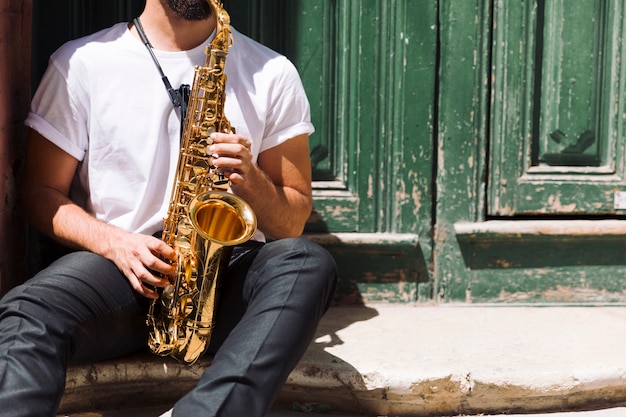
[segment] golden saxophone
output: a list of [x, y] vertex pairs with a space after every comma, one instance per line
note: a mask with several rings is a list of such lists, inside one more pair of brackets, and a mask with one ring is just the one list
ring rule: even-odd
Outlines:
[[169, 279], [171, 284], [160, 290], [160, 298], [152, 302], [149, 309], [147, 321], [150, 331], [148, 343], [152, 352], [164, 356], [171, 356], [187, 364], [193, 364], [207, 349], [215, 322], [214, 318], [220, 282], [220, 276], [227, 266], [233, 246], [248, 241], [256, 231], [256, 218], [250, 206], [242, 199], [226, 191], [230, 184], [212, 164], [212, 156], [207, 152], [212, 142], [210, 135], [214, 132], [234, 132], [224, 114], [226, 76], [224, 70], [228, 49], [232, 42], [229, 16], [222, 6], [222, 1], [208, 0], [216, 20], [216, 34], [214, 39], [206, 48], [206, 66], [196, 66], [181, 141], [181, 146], [176, 173], [167, 215], [164, 221], [162, 239], [177, 252], [176, 272]]

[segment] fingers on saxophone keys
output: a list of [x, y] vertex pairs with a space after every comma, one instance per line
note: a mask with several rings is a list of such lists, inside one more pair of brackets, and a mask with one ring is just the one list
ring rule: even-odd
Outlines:
[[152, 289], [147, 286], [143, 281], [141, 277], [137, 275], [133, 275], [128, 277], [129, 280], [134, 290], [145, 297], [151, 299], [158, 299], [158, 293]]
[[214, 154], [210, 154], [208, 158], [208, 164], [211, 169], [214, 169], [215, 167], [215, 161], [219, 159], [219, 154], [212, 153]]
[[144, 282], [152, 286], [159, 287], [161, 288], [166, 286], [169, 284], [169, 280], [165, 277], [161, 276], [157, 274], [149, 274], [148, 276], [141, 280]]
[[144, 285], [142, 285], [140, 290], [136, 292], [138, 292], [145, 297], [154, 300], [158, 299], [159, 297], [158, 293], [152, 289]]
[[159, 272], [155, 272], [154, 270], [150, 269], [143, 269], [145, 270], [135, 272], [135, 276], [140, 284], [146, 284], [153, 287], [162, 287], [167, 286], [169, 282], [167, 278], [160, 276]]

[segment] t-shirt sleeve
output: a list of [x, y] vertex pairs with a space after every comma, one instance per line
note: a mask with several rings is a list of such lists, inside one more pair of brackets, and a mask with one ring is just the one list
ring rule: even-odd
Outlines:
[[270, 96], [270, 103], [268, 107], [268, 117], [260, 152], [278, 145], [290, 139], [303, 134], [310, 134], [314, 132], [314, 128], [310, 120], [310, 106], [300, 77], [294, 65], [288, 60], [284, 58], [284, 65]]
[[26, 125], [38, 132], [54, 144], [81, 162], [85, 156], [87, 146], [88, 136], [85, 107], [79, 103], [76, 97], [76, 91], [79, 86], [72, 84], [66, 72], [61, 70], [55, 62], [51, 60], [31, 102], [30, 111], [25, 121]]

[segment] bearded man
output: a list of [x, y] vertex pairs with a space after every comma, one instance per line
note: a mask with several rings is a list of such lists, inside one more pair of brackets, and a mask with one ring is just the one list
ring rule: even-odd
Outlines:
[[[26, 124], [30, 128], [21, 196], [25, 213], [35, 228], [71, 250], [0, 300], [0, 416], [13, 417], [55, 416], [64, 390], [66, 371], [70, 364], [109, 359], [147, 348], [146, 311], [175, 270], [176, 251], [159, 238], [168, 206], [180, 147], [181, 108], [164, 87], [162, 73], [170, 85], [191, 84], [195, 65], [205, 66], [205, 48], [215, 36], [216, 19], [207, 0], [149, 0], [135, 23], [122, 23], [65, 44], [50, 57], [49, 65], [34, 96]], [[248, 202], [257, 217], [258, 230], [251, 240], [234, 248], [221, 290], [215, 330], [208, 350], [214, 357], [195, 388], [177, 402], [168, 416], [264, 416], [314, 336], [317, 324], [330, 303], [336, 279], [336, 266], [327, 251], [300, 236], [312, 207], [311, 174], [307, 137], [313, 132], [306, 95], [295, 67], [283, 56], [232, 30], [233, 43], [228, 54], [225, 114], [237, 133], [213, 133], [213, 163], [230, 181], [230, 191]]]

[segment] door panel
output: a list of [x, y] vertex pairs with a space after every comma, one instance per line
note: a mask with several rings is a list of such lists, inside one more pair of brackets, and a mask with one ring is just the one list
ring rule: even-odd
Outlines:
[[624, 167], [624, 65], [624, 46], [621, 40], [624, 34], [624, 0], [597, 1], [593, 0], [527, 0], [519, 2], [499, 0], [494, 5], [491, 141], [491, 167], [489, 175], [488, 215], [509, 216], [521, 214], [620, 214], [625, 207], [621, 202], [626, 186]]

